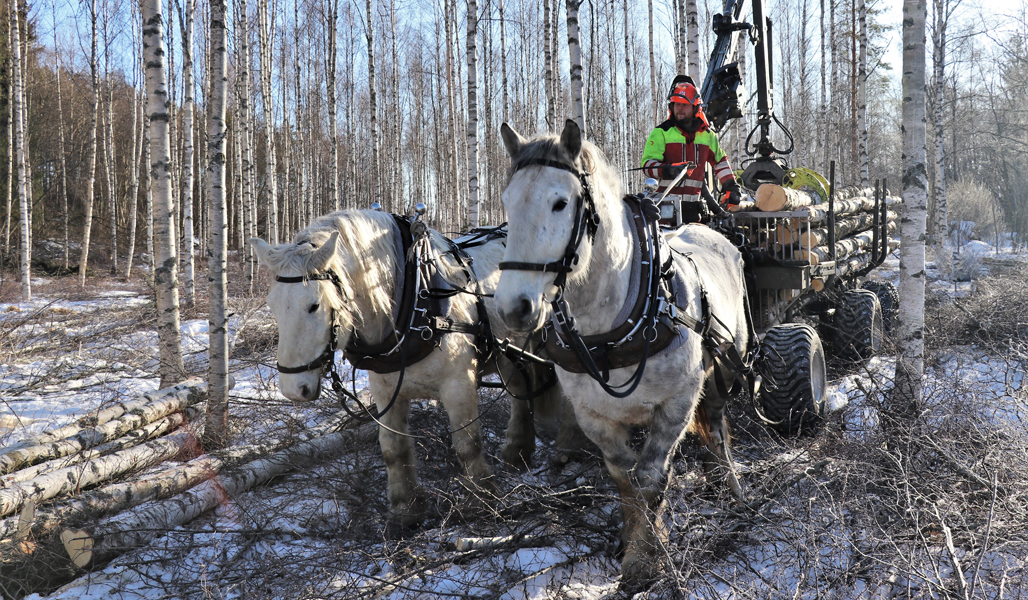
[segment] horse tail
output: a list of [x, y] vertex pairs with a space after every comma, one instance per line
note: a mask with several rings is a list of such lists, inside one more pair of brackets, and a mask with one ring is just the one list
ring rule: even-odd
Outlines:
[[711, 430], [707, 411], [704, 402], [700, 400], [694, 412], [692, 419], [687, 428], [688, 432], [696, 435], [704, 446], [710, 445], [711, 439]]

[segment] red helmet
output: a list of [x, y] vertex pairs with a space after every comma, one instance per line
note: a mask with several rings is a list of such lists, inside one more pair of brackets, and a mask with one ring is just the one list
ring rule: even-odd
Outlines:
[[702, 99], [697, 89], [694, 84], [686, 82], [682, 82], [673, 87], [668, 97], [669, 103], [683, 103], [698, 106], [702, 105]]

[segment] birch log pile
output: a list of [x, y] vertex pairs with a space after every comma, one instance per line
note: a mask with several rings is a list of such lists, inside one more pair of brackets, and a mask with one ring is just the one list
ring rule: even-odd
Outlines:
[[[286, 445], [287, 440], [227, 449], [214, 455], [201, 457], [156, 477], [119, 485], [88, 497], [74, 499], [56, 510], [42, 512], [29, 531], [24, 525], [6, 526], [0, 520], [0, 530], [14, 532], [15, 538], [0, 543], [0, 579], [12, 580], [16, 572], [20, 595], [44, 589], [52, 590], [81, 574], [81, 568], [103, 564], [123, 553], [146, 544], [177, 526], [185, 524], [234, 496], [267, 482], [274, 477], [341, 450], [354, 441], [372, 442], [378, 430], [372, 423], [349, 429], [355, 422], [341, 412], [301, 435], [301, 441], [269, 455], [269, 445]], [[118, 512], [108, 519], [98, 520], [99, 516]]]
[[[874, 231], [864, 231], [837, 241], [835, 247], [835, 255], [837, 260], [870, 249], [874, 239]], [[808, 260], [812, 266], [831, 259], [829, 249], [826, 245], [809, 248], [801, 248], [797, 253], [798, 260]], [[894, 233], [897, 228], [896, 222], [889, 222], [887, 229], [888, 233]]]
[[802, 207], [818, 204], [821, 200], [817, 193], [809, 191], [786, 188], [778, 185], [764, 184], [757, 188], [755, 204], [758, 209], [765, 212], [788, 211], [795, 210]]

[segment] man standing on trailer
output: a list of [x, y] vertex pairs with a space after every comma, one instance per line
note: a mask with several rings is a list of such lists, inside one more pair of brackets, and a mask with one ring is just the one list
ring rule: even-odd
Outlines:
[[[663, 192], [684, 169], [689, 169], [669, 195], [668, 199], [678, 200], [682, 216], [682, 223], [701, 223], [710, 212], [720, 213], [730, 206], [739, 205], [740, 189], [726, 155], [721, 148], [716, 134], [711, 130], [702, 109], [702, 99], [690, 76], [678, 75], [673, 81], [668, 98], [669, 118], [654, 129], [648, 137], [642, 158], [642, 166], [646, 175], [660, 181], [659, 192]], [[712, 167], [715, 178], [720, 182], [721, 192], [720, 203], [714, 201], [703, 187], [707, 164]], [[706, 194], [707, 198], [701, 200], [701, 194]]]

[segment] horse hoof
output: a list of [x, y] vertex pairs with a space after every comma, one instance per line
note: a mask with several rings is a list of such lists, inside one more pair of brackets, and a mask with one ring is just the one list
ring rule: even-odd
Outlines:
[[526, 472], [532, 465], [532, 459], [535, 448], [526, 446], [517, 447], [513, 446], [505, 446], [501, 452], [501, 457], [502, 461], [516, 472]]
[[385, 536], [390, 539], [401, 539], [418, 528], [431, 511], [431, 507], [428, 495], [424, 488], [418, 488], [408, 501], [397, 503], [390, 507], [385, 526]]

